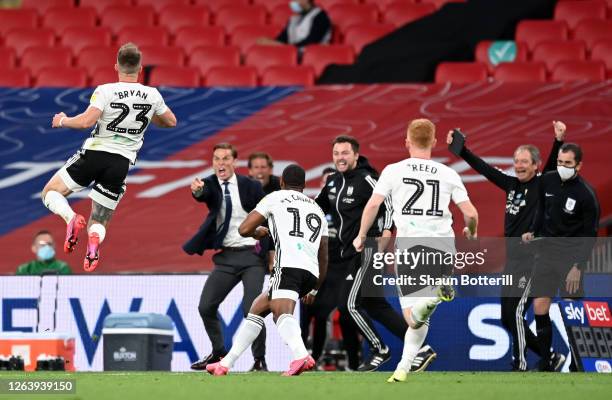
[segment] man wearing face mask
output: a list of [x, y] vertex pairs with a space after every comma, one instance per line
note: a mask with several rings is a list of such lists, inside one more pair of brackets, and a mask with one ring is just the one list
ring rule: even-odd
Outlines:
[[593, 189], [579, 174], [582, 164], [583, 153], [579, 145], [572, 143], [562, 145], [557, 157], [557, 171], [546, 174], [540, 180], [539, 205], [531, 231], [523, 235], [523, 241], [530, 242], [537, 238], [545, 238], [539, 245], [539, 255], [533, 279], [534, 305], [537, 337], [541, 358], [538, 370], [545, 371], [555, 370], [551, 363], [552, 327], [549, 311], [552, 299], [561, 288], [564, 297], [582, 297], [581, 278], [596, 239], [600, 212], [599, 202]]
[[[539, 348], [536, 337], [529, 328], [525, 316], [533, 300], [529, 295], [530, 281], [535, 261], [533, 252], [520, 244], [520, 237], [533, 221], [538, 205], [538, 182], [541, 176], [538, 172], [541, 164], [540, 152], [537, 147], [530, 145], [521, 145], [515, 150], [513, 159], [515, 176], [510, 176], [488, 164], [464, 146], [459, 154], [472, 168], [506, 193], [506, 202], [504, 222], [504, 235], [506, 239], [506, 251], [507, 259], [503, 274], [513, 274], [514, 287], [503, 286], [501, 294], [501, 322], [512, 338], [512, 369], [516, 371], [527, 371], [526, 349], [528, 348], [539, 355]], [[555, 137], [551, 152], [543, 170], [544, 173], [555, 169], [556, 157], [565, 137], [566, 127], [562, 121], [553, 121]], [[553, 354], [555, 368], [562, 366], [564, 359], [562, 354]], [[447, 142], [450, 146], [453, 141], [453, 131], [447, 135]]]
[[289, 20], [283, 31], [274, 39], [268, 38], [259, 38], [256, 44], [265, 45], [280, 45], [287, 44], [297, 46], [300, 50], [305, 46], [315, 44], [326, 44], [330, 42], [332, 34], [332, 26], [329, 18], [326, 12], [315, 5], [313, 0], [295, 0], [289, 2], [289, 6], [294, 14]]
[[41, 230], [34, 236], [31, 248], [32, 252], [36, 255], [36, 259], [18, 266], [16, 273], [16, 275], [40, 275], [44, 272], [50, 271], [62, 275], [66, 275], [73, 274], [68, 264], [55, 258], [55, 243], [53, 237], [49, 231]]

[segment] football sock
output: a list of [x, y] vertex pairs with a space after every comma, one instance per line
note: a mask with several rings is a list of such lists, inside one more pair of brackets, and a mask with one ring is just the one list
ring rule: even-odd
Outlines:
[[93, 233], [97, 233], [99, 237], [99, 243], [102, 243], [105, 237], [106, 233], [106, 229], [103, 225], [98, 223], [94, 223], [89, 227], [88, 232], [89, 234]]
[[540, 350], [540, 355], [542, 359], [547, 361], [550, 360], [551, 355], [552, 335], [552, 326], [550, 317], [548, 313], [544, 315], [535, 315], [536, 324], [536, 328], [537, 338]]
[[305, 358], [308, 354], [301, 336], [300, 326], [292, 314], [283, 314], [277, 319], [276, 323], [280, 336], [290, 348], [293, 354], [293, 360]]
[[409, 327], [405, 333], [402, 357], [396, 368], [409, 372], [412, 364], [416, 355], [423, 344], [427, 335], [429, 327], [429, 322], [426, 322], [418, 328]]
[[254, 341], [257, 338], [263, 327], [264, 320], [261, 316], [249, 313], [242, 323], [234, 337], [232, 347], [229, 352], [220, 362], [221, 365], [227, 368], [231, 368], [240, 356]]
[[423, 298], [419, 299], [413, 307], [411, 313], [413, 321], [418, 325], [422, 324], [429, 319], [435, 310], [437, 306], [441, 301], [440, 299], [431, 297], [432, 298]]
[[65, 220], [67, 225], [71, 220], [74, 217], [75, 213], [70, 206], [66, 198], [61, 194], [59, 192], [50, 190], [46, 194], [43, 200], [45, 207], [49, 209], [53, 213], [58, 215]]

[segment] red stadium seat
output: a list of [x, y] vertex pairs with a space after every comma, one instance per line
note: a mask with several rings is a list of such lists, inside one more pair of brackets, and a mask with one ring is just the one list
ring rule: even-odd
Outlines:
[[520, 41], [525, 43], [530, 51], [534, 49], [536, 45], [544, 41], [554, 40], [558, 40], [560, 41], [568, 39], [568, 29], [567, 24], [563, 21], [533, 20], [523, 20], [517, 25], [516, 32], [516, 41]]
[[370, 25], [355, 25], [348, 28], [344, 35], [344, 43], [352, 46], [357, 54], [360, 53], [364, 46], [378, 39], [394, 30], [394, 26], [386, 24], [372, 24]]
[[447, 83], [447, 82], [460, 84], [478, 82], [487, 80], [487, 68], [485, 64], [477, 62], [442, 62], [437, 67], [435, 75], [435, 83]]
[[7, 68], [11, 68], [15, 67], [16, 63], [16, 56], [15, 52], [12, 48], [8, 48], [0, 47], [0, 66], [3, 70]]
[[32, 9], [36, 11], [40, 15], [44, 15], [51, 9], [57, 7], [63, 7], [61, 8], [70, 7], [75, 7], [75, 0], [22, 0], [21, 5], [22, 9]]
[[239, 48], [232, 46], [203, 46], [195, 48], [190, 55], [188, 65], [194, 67], [198, 68], [202, 76], [206, 76], [211, 68], [222, 66], [240, 66], [240, 52]]
[[11, 29], [28, 28], [34, 28], [37, 26], [38, 16], [35, 10], [25, 9], [0, 9], [0, 36], [5, 36]]
[[175, 46], [182, 47], [187, 54], [191, 53], [196, 47], [203, 46], [223, 46], [225, 43], [225, 30], [220, 27], [183, 27], [177, 32], [175, 38]]
[[57, 34], [61, 34], [64, 31], [69, 28], [95, 27], [97, 16], [95, 9], [83, 7], [75, 8], [52, 8], [47, 11], [43, 18], [43, 26], [53, 29]]
[[591, 50], [590, 59], [604, 62], [608, 71], [612, 71], [612, 39], [597, 41]]
[[575, 29], [579, 22], [585, 19], [597, 19], [606, 20], [606, 5], [603, 1], [597, 0], [581, 0], [579, 1], [565, 1], [557, 3], [554, 13], [554, 19], [566, 22], [571, 30]]
[[204, 78], [204, 82], [206, 86], [222, 86], [245, 87], [253, 87], [257, 86], [258, 79], [257, 76], [257, 70], [251, 66], [242, 66], [232, 67], [226, 66], [228, 67], [213, 67]]
[[239, 47], [244, 54], [249, 48], [255, 44], [258, 38], [262, 37], [275, 38], [280, 32], [282, 28], [266, 25], [245, 25], [237, 28], [231, 32], [230, 39], [231, 44]]
[[547, 42], [542, 42], [535, 47], [532, 56], [532, 60], [538, 62], [544, 62], [548, 71], [552, 71], [557, 63], [564, 61], [584, 61], [586, 58], [586, 48], [584, 42], [566, 41], [545, 41]]
[[305, 47], [302, 60], [302, 64], [312, 67], [317, 77], [320, 76], [324, 69], [330, 64], [352, 64], [354, 61], [354, 51], [351, 46], [339, 45], [311, 45]]
[[144, 7], [112, 6], [105, 9], [101, 16], [101, 25], [109, 27], [114, 34], [118, 34], [120, 30], [126, 27], [134, 27], [154, 26], [155, 13], [152, 7]]
[[217, 12], [214, 19], [215, 21], [215, 25], [224, 27], [229, 32], [240, 26], [254, 24], [265, 25], [266, 23], [267, 14], [266, 9], [262, 6], [257, 5], [251, 6], [244, 6], [232, 6], [224, 7]]
[[59, 47], [31, 47], [25, 50], [21, 58], [21, 68], [28, 68], [33, 76], [37, 76], [41, 69], [48, 67], [70, 67], [72, 64], [72, 53], [69, 48]]
[[194, 4], [206, 6], [211, 12], [215, 13], [221, 9], [228, 6], [245, 5], [250, 4], [250, 0], [194, 0]]
[[286, 26], [290, 18], [294, 14], [291, 10], [287, 5], [287, 1], [284, 1], [283, 4], [278, 5], [269, 13], [270, 19], [269, 21], [271, 25], [282, 26]]
[[90, 86], [95, 87], [104, 84], [109, 83], [113, 83], [118, 81], [118, 73], [111, 67], [100, 67], [95, 70], [91, 75]]
[[595, 82], [599, 82], [606, 79], [606, 72], [604, 63], [600, 61], [564, 61], [557, 64], [551, 75], [551, 81], [558, 82], [584, 81]]
[[47, 28], [22, 28], [20, 29], [13, 29], [4, 37], [5, 47], [10, 47], [14, 48], [18, 56], [21, 56], [28, 47], [41, 46], [53, 46], [55, 42], [55, 36], [52, 30]]
[[271, 46], [253, 45], [247, 52], [245, 58], [245, 65], [251, 65], [257, 68], [259, 74], [261, 75], [264, 70], [269, 67], [278, 65], [283, 66], [293, 66], [297, 65], [297, 51], [296, 47], [290, 45], [278, 46]]
[[153, 69], [150, 76], [150, 80], [149, 84], [152, 86], [164, 86], [187, 87], [196, 87], [200, 86], [200, 75], [198, 69], [193, 67], [163, 66], [158, 66]]
[[434, 13], [436, 9], [434, 5], [430, 3], [425, 3], [415, 4], [397, 1], [389, 4], [386, 8], [383, 15], [383, 19], [385, 23], [388, 23], [398, 27], [422, 18], [427, 15]]
[[127, 27], [122, 29], [118, 34], [116, 42], [119, 46], [128, 42], [134, 42], [137, 46], [164, 45], [168, 45], [169, 35], [165, 27], [152, 27], [154, 26], [144, 27]]
[[339, 4], [356, 4], [360, 3], [360, 0], [317, 0], [316, 2], [317, 6], [318, 6], [326, 10], [328, 10], [332, 7]]
[[161, 11], [165, 8], [169, 6], [173, 6], [175, 5], [179, 6], [184, 5], [188, 5], [192, 2], [189, 0], [135, 0], [135, 4], [138, 6], [149, 6], [153, 7], [155, 11], [161, 15]]
[[468, 1], [466, 0], [423, 0], [420, 2], [426, 3], [430, 3], [436, 6], [436, 8], [440, 8], [449, 3], [464, 3]]
[[373, 4], [337, 4], [329, 8], [328, 13], [333, 24], [339, 28], [342, 33], [351, 26], [356, 25], [374, 24], [378, 22], [378, 8]]
[[596, 42], [606, 39], [612, 39], [612, 21], [592, 20], [584, 20], [579, 23], [574, 32], [574, 40], [583, 40], [586, 44], [588, 49], [592, 49]]
[[175, 66], [183, 66], [185, 57], [183, 51], [179, 47], [157, 46], [141, 46], [140, 50], [142, 54], [142, 61], [143, 65], [152, 65]]
[[69, 28], [64, 31], [62, 37], [61, 36], [62, 45], [71, 48], [75, 56], [83, 49], [87, 47], [107, 47], [111, 45], [112, 41], [112, 35], [110, 29], [103, 27], [92, 27], [90, 28]]
[[67, 87], [74, 88], [76, 87], [81, 88], [87, 86], [87, 74], [85, 68], [75, 67], [48, 67], [41, 70], [35, 78], [35, 87]]
[[133, 4], [132, 0], [79, 0], [80, 7], [91, 7], [95, 9], [97, 13], [101, 18], [105, 9], [109, 7], [118, 6], [130, 6]]
[[534, 62], [512, 62], [510, 63], [500, 63], [495, 69], [493, 76], [495, 80], [511, 83], [540, 82], [546, 82], [546, 67], [544, 63]]
[[207, 9], [203, 6], [175, 5], [164, 8], [163, 10], [159, 15], [159, 25], [164, 26], [172, 33], [175, 34], [183, 27], [196, 26], [208, 26], [210, 19], [210, 15]]
[[[475, 57], [477, 62], [485, 63], [487, 65], [489, 72], [493, 71], [495, 67], [491, 62], [489, 54], [489, 49], [493, 41], [482, 41], [477, 44]], [[527, 48], [525, 44], [521, 42], [515, 42], [516, 48], [516, 59], [512, 62], [523, 62], [527, 61], [528, 57], [528, 53]]]
[[99, 68], [108, 68], [112, 69], [116, 62], [117, 54], [117, 47], [87, 47], [80, 51], [77, 55], [76, 65], [85, 68], [90, 75]]
[[261, 5], [265, 7], [270, 14], [273, 14], [281, 5], [285, 9], [290, 11], [289, 5], [287, 0], [253, 0], [253, 4]]
[[6, 68], [0, 67], [0, 87], [30, 87], [30, 75], [27, 69], [14, 68]]
[[262, 76], [262, 85], [271, 86], [269, 85], [280, 86], [310, 86], [314, 85], [314, 80], [315, 76], [312, 68], [308, 66], [271, 66], [265, 70]]

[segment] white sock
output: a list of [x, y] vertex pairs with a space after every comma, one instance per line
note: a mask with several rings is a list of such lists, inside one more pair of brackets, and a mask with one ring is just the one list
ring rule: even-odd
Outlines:
[[233, 339], [232, 347], [227, 355], [221, 360], [220, 364], [227, 368], [231, 368], [240, 356], [254, 341], [258, 336], [262, 329], [264, 323], [264, 319], [261, 316], [249, 313], [243, 321]]
[[67, 225], [73, 217], [74, 217], [75, 213], [70, 206], [66, 198], [61, 194], [59, 192], [50, 190], [46, 194], [43, 200], [45, 207], [55, 214], [61, 216], [65, 221]]
[[99, 242], [102, 243], [105, 237], [106, 233], [106, 229], [103, 225], [98, 223], [94, 223], [89, 227], [88, 232], [89, 234], [93, 233], [97, 233], [99, 237]]
[[420, 298], [412, 308], [411, 315], [412, 313], [412, 318], [417, 324], [421, 324], [428, 320], [435, 310], [437, 306], [441, 301], [439, 298], [430, 297], [426, 298]]
[[402, 357], [396, 369], [401, 369], [408, 373], [416, 355], [423, 344], [427, 335], [429, 327], [429, 323], [427, 322], [420, 327], [416, 329], [409, 327], [406, 332], [404, 342]]
[[302, 339], [300, 326], [292, 314], [282, 314], [277, 320], [276, 324], [281, 337], [290, 348], [293, 354], [293, 360], [300, 359], [307, 357], [308, 353]]

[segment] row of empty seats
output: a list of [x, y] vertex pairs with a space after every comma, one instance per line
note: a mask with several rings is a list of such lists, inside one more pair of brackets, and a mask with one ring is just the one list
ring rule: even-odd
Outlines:
[[478, 62], [448, 62], [440, 63], [436, 69], [435, 78], [435, 83], [444, 83], [448, 82], [462, 84], [492, 80], [514, 83], [535, 82], [569, 82], [578, 81], [599, 82], [612, 78], [612, 73], [606, 74], [606, 68], [604, 63], [600, 61], [563, 61], [556, 64], [551, 73], [547, 73], [546, 65], [541, 62], [516, 62], [499, 64], [490, 75], [486, 64]]
[[[205, 76], [211, 68], [222, 66], [240, 66], [241, 64], [253, 66], [260, 72], [271, 66], [298, 66], [298, 58], [297, 49], [292, 46], [269, 46], [255, 45], [249, 49], [243, 58], [238, 47], [232, 46], [201, 46], [194, 49], [187, 58], [179, 48], [158, 46], [141, 46], [144, 66], [188, 66], [197, 68]], [[0, 67], [7, 68], [21, 67], [28, 70], [33, 75], [37, 75], [42, 69], [50, 67], [69, 67], [73, 66], [82, 67], [90, 74], [99, 68], [112, 67], [115, 62], [117, 51], [116, 47], [85, 47], [74, 59], [69, 48], [40, 46], [28, 48], [22, 55], [18, 65], [14, 52], [10, 49], [0, 48]], [[328, 64], [351, 64], [354, 60], [354, 52], [351, 47], [342, 45], [313, 45], [305, 48], [302, 59], [302, 65], [310, 66], [318, 77]]]
[[[250, 66], [223, 66], [211, 68], [206, 75], [202, 75], [199, 69], [194, 67], [161, 66], [153, 68], [150, 75], [149, 84], [155, 86], [195, 87], [202, 86], [229, 86], [254, 87], [258, 85], [291, 86], [309, 86], [314, 84], [315, 75], [312, 67], [303, 65], [297, 66], [271, 66], [259, 73], [258, 68]], [[95, 86], [106, 83], [117, 81], [117, 73], [110, 67], [97, 68], [90, 76], [85, 67], [46, 67], [41, 69], [34, 78], [27, 69], [0, 67], [0, 86], [19, 87], [79, 87]]]

